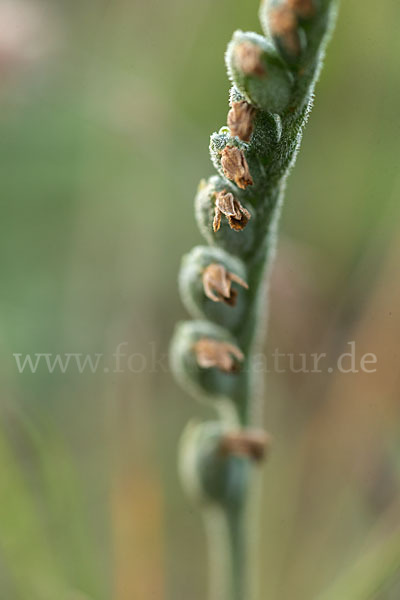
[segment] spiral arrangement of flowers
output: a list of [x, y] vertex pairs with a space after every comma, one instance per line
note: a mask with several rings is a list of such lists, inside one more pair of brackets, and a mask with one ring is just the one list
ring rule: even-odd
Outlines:
[[171, 363], [177, 379], [190, 394], [215, 406], [217, 416], [214, 422], [190, 423], [183, 436], [180, 453], [180, 468], [184, 485], [191, 497], [203, 508], [205, 517], [213, 519], [211, 542], [227, 549], [228, 559], [216, 558], [222, 563], [219, 568], [214, 566], [210, 593], [215, 600], [250, 600], [248, 534], [249, 500], [254, 468], [263, 458], [269, 445], [269, 436], [261, 428], [262, 386], [253, 367], [253, 357], [257, 344], [263, 340], [265, 331], [268, 271], [276, 244], [277, 226], [287, 177], [294, 163], [313, 101], [313, 92], [321, 67], [326, 44], [335, 18], [336, 4], [333, 0], [265, 0], [259, 11], [264, 36], [251, 32], [236, 31], [226, 51], [227, 71], [232, 83], [227, 124], [211, 136], [210, 152], [217, 174], [200, 182], [195, 202], [195, 210], [198, 226], [208, 245], [195, 247], [183, 260], [179, 278], [181, 298], [193, 320], [178, 324], [171, 347]]

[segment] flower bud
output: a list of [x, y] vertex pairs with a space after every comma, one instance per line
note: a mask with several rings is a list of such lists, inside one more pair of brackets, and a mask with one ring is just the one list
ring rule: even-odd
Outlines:
[[236, 137], [230, 137], [229, 127], [222, 127], [217, 133], [213, 133], [210, 138], [210, 154], [212, 162], [222, 177], [227, 179], [230, 183], [234, 183], [237, 188], [244, 190], [251, 187], [254, 183], [252, 175], [253, 168], [255, 171], [255, 176], [259, 178], [260, 174], [260, 168], [258, 162], [253, 159], [250, 166], [248, 161], [251, 157], [251, 153], [249, 144], [243, 142]]
[[207, 337], [201, 337], [193, 346], [193, 350], [198, 364], [201, 368], [206, 369], [216, 368], [223, 373], [228, 373], [233, 374], [240, 370], [240, 365], [244, 360], [244, 355], [236, 345], [224, 341], [220, 341]]
[[228, 73], [232, 81], [248, 102], [269, 112], [281, 114], [288, 107], [292, 89], [293, 78], [271, 43], [263, 37], [253, 33], [245, 33], [237, 30], [227, 49], [226, 58]]
[[[239, 203], [240, 191], [231, 189], [228, 183], [220, 177], [214, 176], [207, 181], [203, 180], [199, 186], [195, 201], [196, 215], [196, 219], [201, 232], [207, 242], [211, 245], [217, 245], [224, 248], [229, 254], [238, 255], [245, 257], [252, 252], [253, 246], [256, 242], [255, 232], [256, 226], [256, 218], [251, 218], [253, 210], [250, 205], [242, 200]], [[235, 220], [234, 215], [221, 214], [221, 221], [215, 222], [216, 214], [216, 202], [218, 195], [222, 192], [225, 194], [230, 193], [239, 201], [238, 207], [242, 215], [241, 220]], [[239, 233], [237, 229], [242, 229]]]
[[248, 304], [248, 296], [246, 279], [247, 275], [246, 269], [242, 261], [231, 256], [221, 248], [202, 246], [197, 246], [183, 258], [179, 276], [179, 285], [181, 297], [188, 312], [195, 318], [205, 318], [221, 325], [231, 330], [239, 324], [245, 316]]
[[240, 506], [246, 498], [251, 467], [262, 460], [269, 445], [269, 435], [263, 431], [251, 429], [241, 429], [234, 425], [221, 422], [192, 423], [186, 427], [181, 440], [179, 454], [179, 469], [184, 489], [193, 500], [205, 503], [215, 503], [226, 507]]
[[224, 404], [229, 403], [234, 396], [234, 392], [237, 387], [240, 376], [240, 365], [244, 357], [228, 330], [206, 321], [190, 321], [179, 324], [176, 329], [171, 346], [170, 355], [171, 367], [177, 379], [186, 390], [197, 398], [207, 397]]
[[223, 302], [229, 306], [233, 307], [236, 305], [238, 293], [236, 289], [232, 289], [232, 283], [234, 282], [243, 288], [248, 289], [248, 286], [246, 282], [234, 273], [230, 272], [220, 263], [212, 263], [204, 270], [202, 278], [205, 295], [214, 302]]
[[181, 440], [179, 455], [179, 467], [181, 479], [185, 490], [191, 499], [195, 502], [200, 502], [204, 504], [215, 504], [225, 507], [238, 507], [245, 501], [250, 471], [250, 462], [248, 457], [230, 454], [223, 451], [222, 446], [224, 438], [229, 432], [228, 427], [220, 422], [209, 422], [205, 423], [190, 423], [185, 430]]
[[281, 53], [288, 62], [297, 62], [301, 54], [303, 45], [300, 30], [296, 12], [286, 4], [270, 10], [269, 14], [270, 32], [275, 42]]
[[326, 34], [326, 24], [335, 10], [335, 3], [328, 0], [263, 0], [260, 9], [260, 19], [266, 36], [272, 39], [281, 57], [294, 69], [298, 71], [302, 67], [308, 67], [314, 63], [322, 37]]
[[300, 19], [308, 19], [314, 16], [316, 12], [315, 0], [287, 0], [287, 4], [289, 8], [291, 8]]

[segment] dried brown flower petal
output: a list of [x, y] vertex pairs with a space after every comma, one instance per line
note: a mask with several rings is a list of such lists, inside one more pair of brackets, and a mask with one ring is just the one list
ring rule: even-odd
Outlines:
[[305, 19], [309, 18], [315, 14], [315, 6], [313, 0], [287, 0], [287, 5], [301, 18]]
[[235, 61], [240, 70], [246, 75], [255, 75], [261, 77], [266, 74], [266, 69], [261, 59], [262, 53], [262, 49], [257, 45], [250, 42], [242, 42], [235, 47]]
[[218, 231], [220, 227], [222, 215], [228, 218], [228, 221], [231, 228], [237, 231], [244, 229], [251, 217], [250, 213], [241, 204], [234, 196], [232, 193], [223, 190], [216, 195], [215, 214], [213, 226], [214, 232]]
[[234, 217], [229, 217], [228, 220], [231, 229], [232, 229], [236, 231], [241, 231], [245, 228], [249, 221], [251, 217], [250, 213], [249, 213], [243, 206], [241, 210], [242, 212], [240, 220]]
[[264, 458], [270, 443], [270, 438], [268, 434], [262, 430], [250, 429], [240, 431], [235, 431], [227, 433], [222, 438], [220, 446], [220, 450], [223, 455], [230, 455], [247, 456], [256, 461], [260, 461]]
[[215, 209], [215, 213], [213, 223], [213, 231], [215, 232], [219, 231], [221, 224], [222, 213], [216, 208]]
[[298, 32], [298, 23], [294, 10], [287, 5], [271, 10], [270, 15], [270, 26], [272, 34], [281, 38], [285, 45], [287, 50], [294, 55], [298, 55], [301, 49], [299, 33]]
[[222, 152], [221, 162], [222, 170], [227, 178], [234, 181], [241, 189], [246, 189], [246, 186], [253, 185], [253, 181], [249, 171], [249, 168], [245, 157], [243, 151], [235, 146], [226, 146]]
[[238, 276], [226, 270], [224, 266], [216, 263], [212, 263], [203, 271], [203, 285], [206, 296], [215, 302], [223, 302], [231, 306], [236, 305], [237, 291], [232, 288], [232, 282], [234, 282], [246, 289], [248, 289], [248, 284]]
[[209, 338], [201, 338], [194, 346], [194, 350], [198, 365], [203, 368], [212, 368], [214, 367], [225, 373], [234, 373], [238, 371], [238, 363], [244, 361], [244, 356], [240, 349], [234, 345], [226, 342], [217, 341]]
[[227, 122], [230, 129], [230, 133], [232, 137], [238, 136], [242, 141], [249, 141], [253, 130], [253, 120], [255, 112], [255, 107], [245, 101], [241, 101], [239, 102], [233, 102], [227, 118]]
[[217, 194], [216, 199], [216, 206], [220, 212], [221, 212], [227, 217], [232, 216], [240, 220], [241, 216], [241, 206], [240, 202], [236, 199], [232, 193], [227, 193], [225, 190]]

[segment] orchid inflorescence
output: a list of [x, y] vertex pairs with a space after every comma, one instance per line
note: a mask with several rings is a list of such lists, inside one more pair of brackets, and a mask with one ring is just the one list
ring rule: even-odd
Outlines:
[[267, 272], [275, 246], [277, 225], [287, 176], [294, 163], [312, 103], [314, 87], [319, 74], [326, 44], [335, 14], [335, 0], [264, 0], [260, 9], [260, 18], [265, 35], [239, 31], [235, 33], [226, 53], [226, 65], [232, 84], [227, 124], [211, 136], [210, 155], [218, 174], [200, 183], [195, 203], [196, 217], [201, 232], [209, 245], [195, 247], [183, 260], [179, 281], [183, 302], [195, 320], [182, 323], [177, 326], [171, 349], [171, 363], [177, 378], [191, 394], [213, 405], [218, 411], [219, 420], [189, 425], [181, 445], [181, 470], [184, 484], [192, 497], [204, 507], [218, 508], [226, 523], [231, 538], [230, 583], [218, 592], [218, 600], [249, 600], [243, 540], [237, 532], [245, 521], [252, 466], [261, 460], [268, 444], [268, 437], [255, 421], [259, 399], [251, 363], [256, 341], [263, 332]]

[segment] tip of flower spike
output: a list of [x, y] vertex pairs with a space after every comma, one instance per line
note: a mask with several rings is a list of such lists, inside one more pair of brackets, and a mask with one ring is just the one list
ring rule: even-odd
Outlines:
[[307, 54], [310, 42], [313, 43], [313, 35], [312, 31], [314, 22], [317, 31], [319, 27], [318, 23], [319, 19], [326, 12], [320, 1], [317, 5], [317, 0], [264, 0], [260, 9], [260, 19], [267, 37], [271, 37], [278, 51], [282, 57], [291, 68], [296, 70], [308, 61]]

